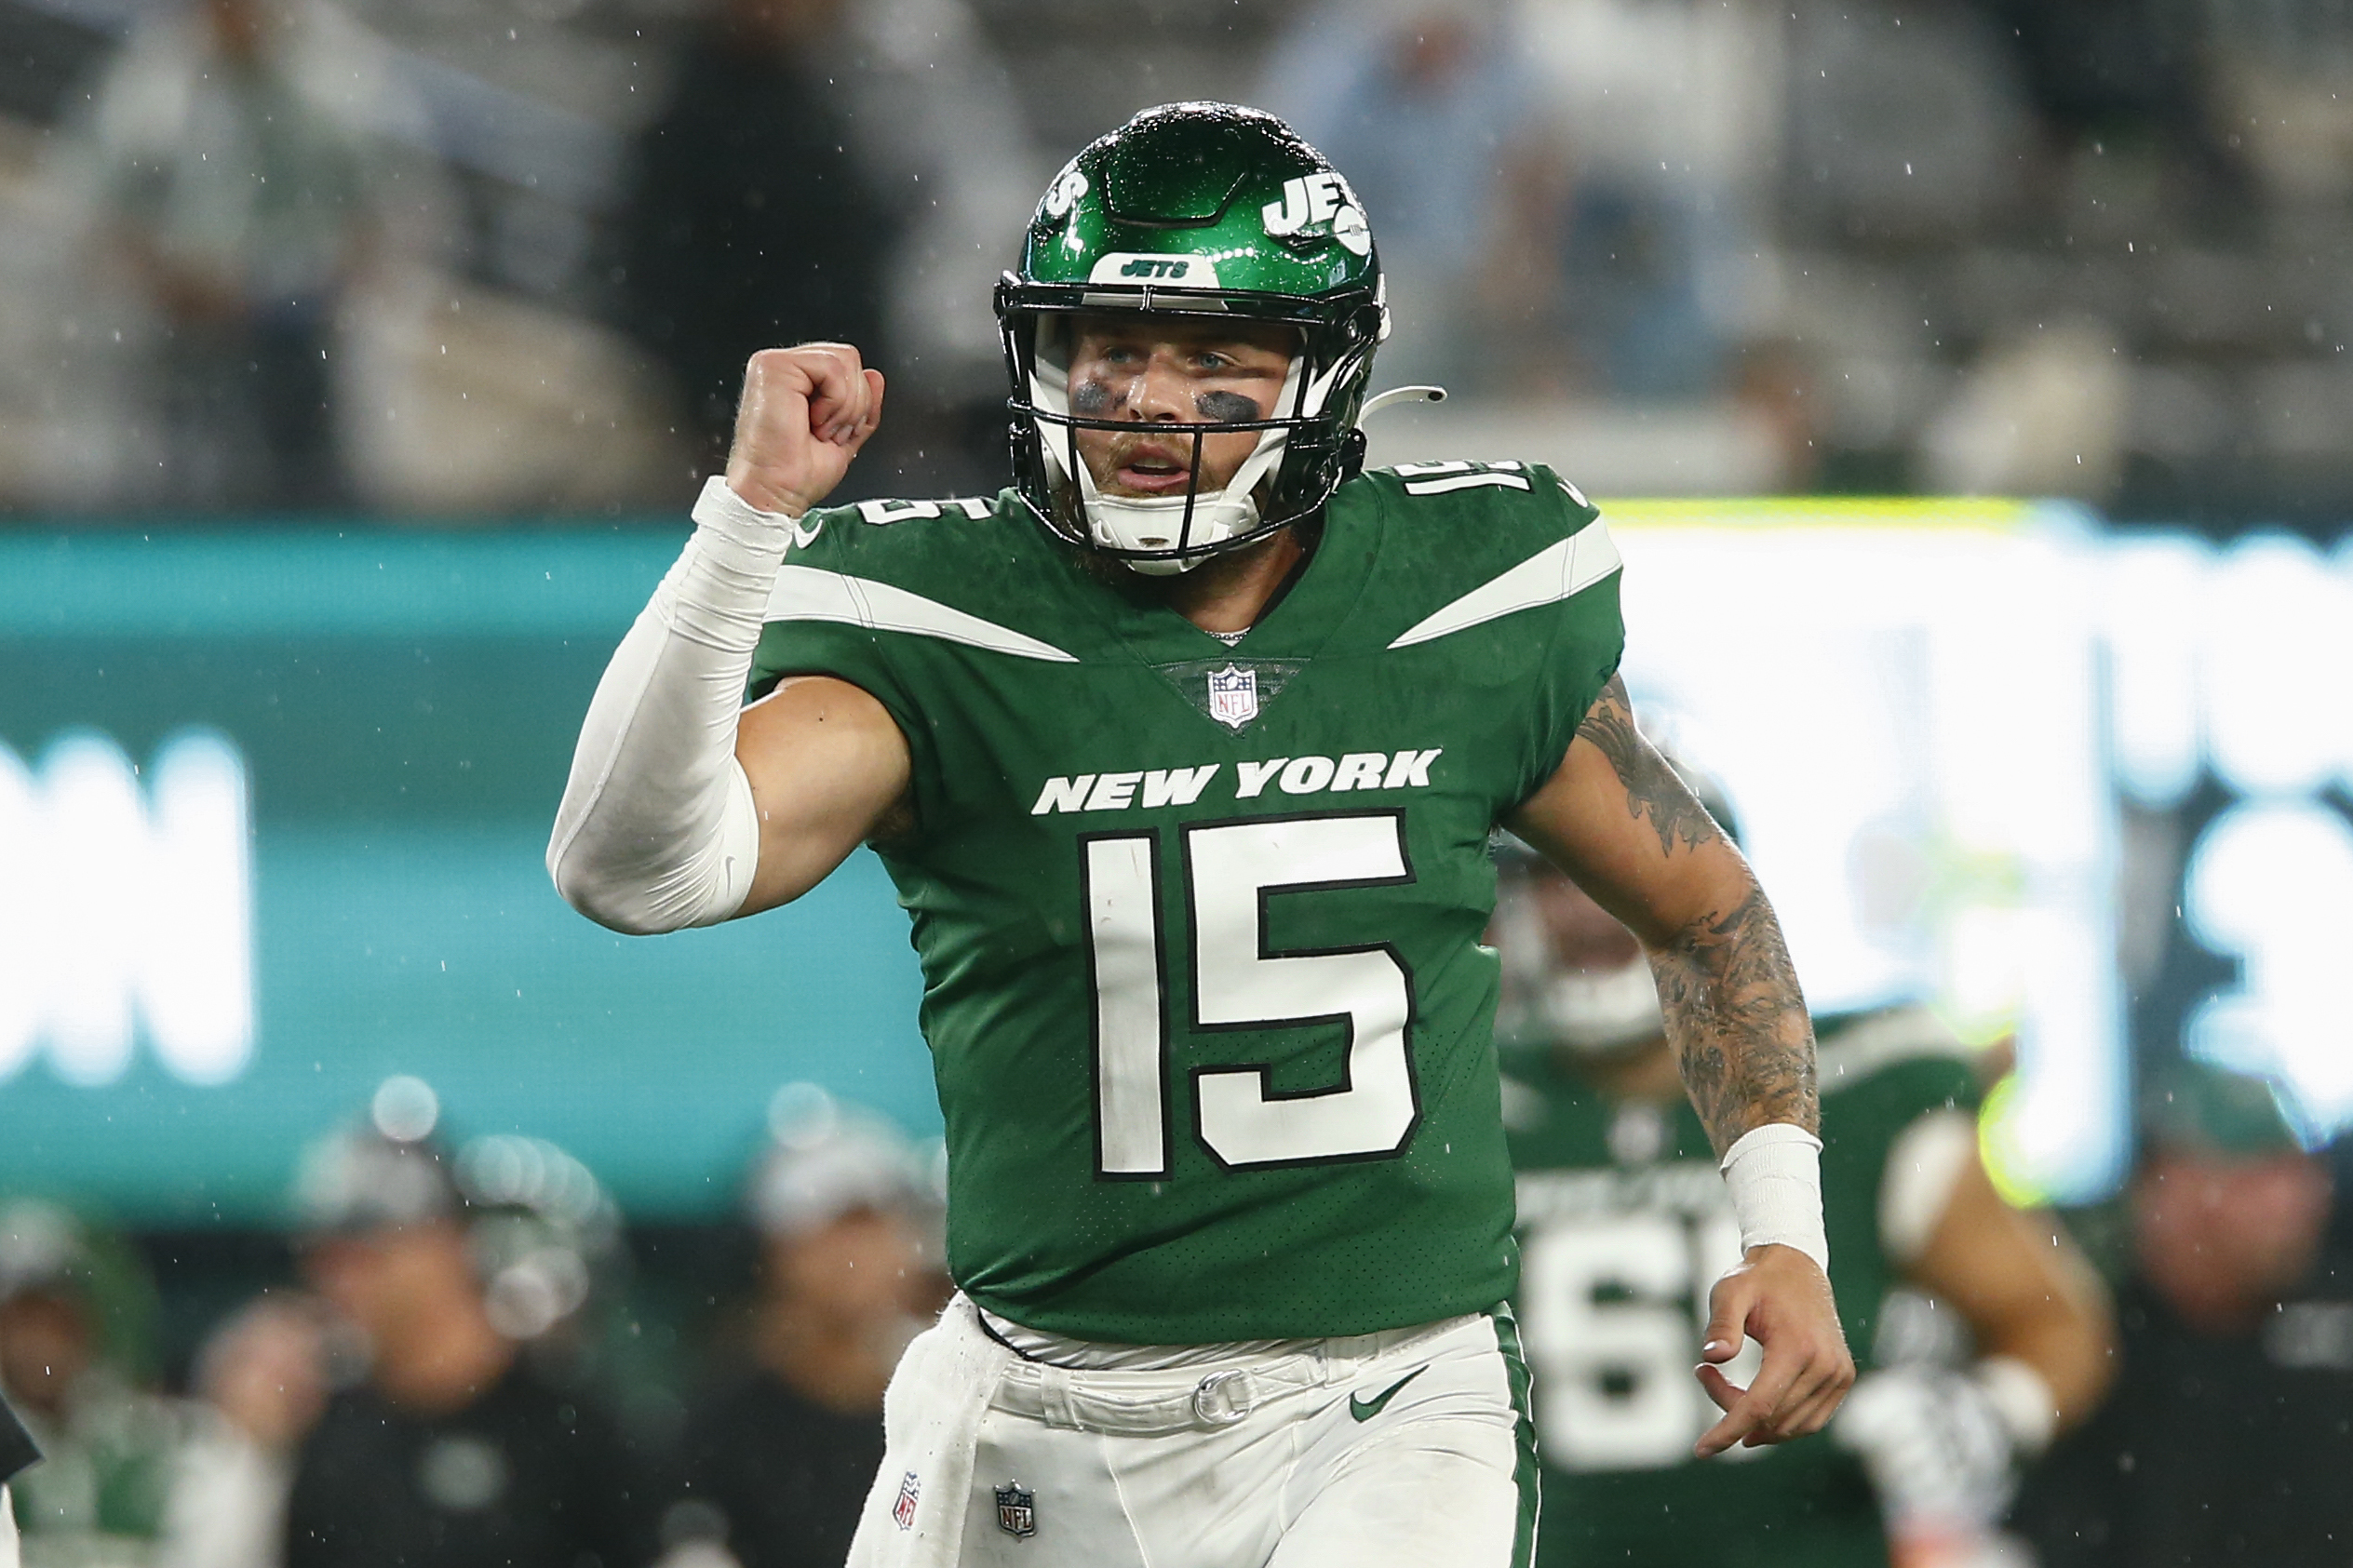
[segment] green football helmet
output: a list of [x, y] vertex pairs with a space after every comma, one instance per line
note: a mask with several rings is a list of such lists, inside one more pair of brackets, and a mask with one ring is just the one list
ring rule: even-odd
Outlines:
[[[1336, 488], [1362, 466], [1365, 441], [1357, 427], [1374, 355], [1389, 326], [1380, 272], [1364, 210], [1344, 178], [1277, 117], [1233, 104], [1190, 101], [1147, 110], [1082, 151], [1053, 181], [1029, 226], [1018, 270], [1005, 275], [995, 296], [1011, 383], [1011, 435], [1018, 495], [1046, 527], [1153, 576], [1172, 574], [1317, 513]], [[1101, 495], [1078, 452], [1078, 430], [1134, 431], [1134, 422], [1072, 414], [1068, 373], [1076, 317], [1111, 312], [1149, 312], [1209, 319], [1278, 323], [1295, 328], [1299, 342], [1270, 418], [1167, 427], [1193, 438], [1191, 478], [1183, 495], [1132, 499]], [[1258, 445], [1222, 490], [1200, 493], [1201, 441], [1207, 433], [1257, 431]]]

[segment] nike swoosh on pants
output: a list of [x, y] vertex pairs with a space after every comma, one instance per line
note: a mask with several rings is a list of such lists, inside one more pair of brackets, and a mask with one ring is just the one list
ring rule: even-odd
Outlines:
[[1369, 1400], [1354, 1394], [1350, 1395], [1350, 1413], [1357, 1422], [1367, 1421], [1378, 1415], [1395, 1395], [1403, 1388], [1429, 1368], [1426, 1362], [1406, 1374]]

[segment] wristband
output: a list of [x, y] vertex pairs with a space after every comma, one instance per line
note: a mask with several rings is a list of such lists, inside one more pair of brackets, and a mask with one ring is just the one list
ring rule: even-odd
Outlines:
[[1751, 1130], [1730, 1146], [1720, 1164], [1739, 1226], [1741, 1253], [1767, 1244], [1787, 1245], [1804, 1253], [1827, 1274], [1829, 1252], [1822, 1216], [1819, 1137], [1792, 1123], [1772, 1123]]

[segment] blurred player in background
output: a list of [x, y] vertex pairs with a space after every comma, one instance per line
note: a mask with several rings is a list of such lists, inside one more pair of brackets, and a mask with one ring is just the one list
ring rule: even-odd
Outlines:
[[93, 1562], [147, 1561], [161, 1533], [175, 1459], [187, 1427], [187, 1409], [153, 1392], [147, 1372], [152, 1290], [142, 1268], [119, 1240], [49, 1203], [23, 1199], [0, 1208], [0, 1393], [15, 1407], [45, 1457], [10, 1488], [27, 1568], [68, 1568]]
[[[848, 1553], [860, 1507], [883, 1455], [883, 1391], [899, 1355], [945, 1299], [934, 1239], [936, 1204], [911, 1145], [888, 1123], [801, 1084], [797, 1113], [785, 1122], [754, 1179], [748, 1206], [761, 1239], [760, 1289], [752, 1327], [751, 1365], [696, 1401], [689, 1415], [682, 1453], [690, 1497], [703, 1511], [692, 1523], [717, 1539], [742, 1568], [838, 1568]], [[683, 1534], [675, 1512], [665, 1535]]]
[[2113, 1397], [2091, 1424], [2064, 1441], [2028, 1486], [2017, 1520], [2045, 1568], [2138, 1568], [2146, 1563], [2336, 1563], [2353, 1551], [2353, 1244], [2330, 1220], [2345, 1213], [2326, 1160], [2300, 1146], [2268, 1082], [2180, 1062], [2156, 1074], [2145, 1099], [2142, 1157], [2127, 1194], [2133, 1266], [2119, 1296], [2123, 1374]]
[[439, 1568], [573, 1568], [590, 1558], [613, 1568], [652, 1558], [652, 1500], [618, 1435], [583, 1391], [558, 1382], [527, 1352], [526, 1338], [554, 1325], [539, 1285], [511, 1285], [498, 1205], [470, 1200], [434, 1144], [369, 1132], [338, 1134], [312, 1151], [302, 1178], [303, 1269], [316, 1290], [365, 1342], [367, 1379], [334, 1394], [301, 1448], [288, 1505], [287, 1568], [384, 1568], [430, 1562]]
[[[1853, 1374], [1823, 1273], [1811, 1035], [1776, 922], [1746, 864], [1634, 730], [1621, 681], [1616, 552], [1583, 496], [1540, 466], [1455, 463], [1365, 474], [1359, 421], [1387, 313], [1368, 221], [1344, 177], [1275, 118], [1227, 104], [1148, 110], [1074, 157], [1046, 192], [998, 299], [1012, 386], [1016, 485], [993, 501], [900, 502], [814, 512], [880, 422], [882, 383], [852, 345], [806, 344], [754, 356], [727, 473], [706, 485], [692, 541], [614, 656], [588, 714], [547, 857], [564, 896], [608, 925], [640, 933], [714, 923], [793, 901], [871, 841], [912, 916], [950, 1159], [949, 1264], [962, 1294], [902, 1360], [852, 1561], [1231, 1567], [1526, 1562], [1535, 1529], [1525, 1371], [1503, 1299], [1515, 1280], [1511, 1182], [1488, 1026], [1495, 990], [1488, 833], [1500, 821], [1577, 875], [1645, 937], [1668, 992], [1667, 1026], [1740, 1212], [1743, 1260], [1714, 1287], [1699, 1378], [1726, 1415], [1697, 1441], [1707, 1450], [1794, 1438], [1826, 1423]], [[1746, 1389], [1723, 1374], [1745, 1328], [1767, 1350]]]
[[[1691, 1454], [1708, 1415], [1682, 1369], [1709, 1282], [1738, 1259], [1737, 1230], [1703, 1131], [1681, 1093], [1649, 966], [1635, 937], [1555, 869], [1507, 840], [1495, 931], [1505, 975], [1499, 1019], [1525, 1259], [1518, 1310], [1532, 1368], [1546, 1484], [1541, 1561], [1553, 1568], [1637, 1562], [1661, 1568], [1947, 1568], [1985, 1560], [2018, 1466], [2091, 1409], [2110, 1375], [2110, 1320], [2104, 1291], [2073, 1247], [2001, 1200], [1980, 1163], [1976, 1135], [1977, 1085], [1960, 1045], [1925, 1009], [1908, 1006], [1821, 1020], [1824, 1204], [1835, 1287], [1849, 1342], [1874, 1354], [1830, 1433], [1701, 1463]], [[1965, 1365], [1901, 1360], [1881, 1305], [1903, 1287], [1927, 1293], [1963, 1331]], [[1677, 762], [1679, 771], [1728, 833], [1735, 820], [1714, 781]]]
[[264, 1293], [235, 1313], [210, 1334], [196, 1357], [192, 1381], [203, 1405], [190, 1440], [180, 1457], [167, 1510], [165, 1544], [158, 1556], [159, 1568], [279, 1568], [284, 1561], [286, 1508], [301, 1444], [324, 1410], [329, 1391], [328, 1324], [319, 1304], [300, 1292]]

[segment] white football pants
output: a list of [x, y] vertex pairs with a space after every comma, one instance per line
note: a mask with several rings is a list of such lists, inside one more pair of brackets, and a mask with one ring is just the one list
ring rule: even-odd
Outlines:
[[963, 1568], [1523, 1568], [1532, 1561], [1536, 1521], [1535, 1462], [1525, 1372], [1511, 1319], [1480, 1314], [1408, 1330], [1324, 1340], [1169, 1371], [1080, 1371], [1007, 1358], [979, 1419], [960, 1550], [949, 1559]]

